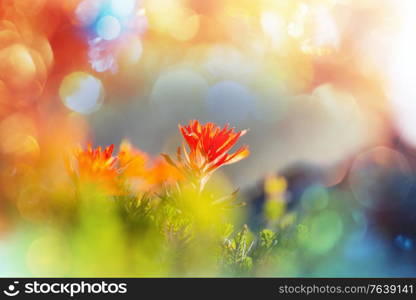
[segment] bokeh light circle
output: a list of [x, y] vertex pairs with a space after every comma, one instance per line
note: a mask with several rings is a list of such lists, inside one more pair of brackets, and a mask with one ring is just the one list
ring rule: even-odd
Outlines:
[[82, 26], [89, 26], [95, 21], [99, 14], [101, 6], [101, 2], [98, 0], [84, 0], [78, 4], [75, 10], [75, 17], [77, 24], [78, 24]]
[[206, 101], [210, 119], [219, 123], [225, 123], [229, 122], [237, 124], [245, 120], [254, 109], [254, 103], [255, 99], [253, 93], [246, 87], [238, 82], [230, 81], [222, 81], [212, 86], [209, 90]]
[[300, 243], [311, 253], [317, 255], [322, 255], [328, 252], [334, 247], [341, 237], [343, 232], [343, 222], [341, 218], [337, 212], [331, 210], [327, 210], [322, 212], [315, 216], [307, 220], [307, 232], [300, 236]]
[[398, 182], [398, 178], [411, 178], [411, 168], [405, 156], [397, 151], [384, 146], [376, 147], [357, 156], [352, 165], [348, 179], [351, 190], [354, 196], [359, 203], [365, 206], [374, 208], [382, 200], [391, 196], [390, 193], [396, 194], [400, 191], [401, 194], [407, 194], [411, 187], [411, 182], [402, 181]]
[[114, 14], [122, 17], [131, 14], [135, 8], [136, 4], [136, 0], [112, 0], [111, 3], [111, 10]]
[[100, 18], [96, 26], [96, 31], [98, 36], [105, 40], [111, 40], [115, 39], [120, 35], [121, 31], [121, 25], [118, 19], [113, 16], [111, 16], [107, 15]]
[[102, 105], [104, 97], [104, 92], [102, 84], [100, 80], [89, 74], [84, 72], [75, 72], [66, 76], [61, 83], [59, 91], [59, 95], [66, 106], [73, 111], [83, 114], [88, 114], [98, 110]]
[[154, 84], [150, 98], [151, 100], [152, 106], [165, 116], [182, 116], [188, 113], [190, 118], [194, 111], [198, 110], [202, 105], [208, 90], [208, 84], [205, 78], [197, 72], [191, 69], [182, 69], [182, 68], [165, 72], [160, 75]]
[[301, 199], [302, 205], [303, 208], [308, 211], [317, 211], [325, 209], [327, 207], [329, 200], [329, 196], [326, 190], [323, 186], [317, 185], [313, 185], [309, 187], [304, 191], [304, 192]]

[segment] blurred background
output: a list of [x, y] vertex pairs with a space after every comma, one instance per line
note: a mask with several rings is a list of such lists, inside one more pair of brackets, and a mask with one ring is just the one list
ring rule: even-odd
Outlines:
[[222, 170], [223, 180], [241, 190], [248, 207], [247, 223], [254, 228], [264, 225], [260, 217], [268, 198], [267, 182], [281, 176], [287, 181], [284, 198], [288, 211], [302, 216], [310, 235], [301, 240], [302, 248], [292, 250], [278, 269], [266, 274], [272, 276], [416, 276], [416, 76], [416, 2], [411, 0], [60, 0], [0, 0], [0, 256], [0, 275], [21, 274], [38, 275], [36, 263], [41, 242], [29, 243], [25, 231], [19, 231], [17, 216], [35, 223], [47, 214], [38, 188], [63, 190], [59, 158], [74, 145], [92, 141], [96, 145], [118, 144], [125, 138], [151, 155], [173, 152], [181, 140], [176, 125], [194, 119], [232, 125], [239, 129], [250, 129], [241, 141], [250, 146], [251, 154], [246, 160]]

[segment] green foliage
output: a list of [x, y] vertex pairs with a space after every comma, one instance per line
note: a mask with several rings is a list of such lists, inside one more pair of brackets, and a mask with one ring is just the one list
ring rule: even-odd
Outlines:
[[[212, 192], [207, 188], [202, 192], [191, 188], [175, 186], [159, 192], [111, 196], [90, 185], [78, 189], [70, 211], [67, 224], [55, 223], [39, 226], [40, 237], [33, 235], [33, 243], [39, 244], [45, 256], [33, 255], [36, 262], [27, 275], [94, 276], [253, 276], [265, 274], [267, 269], [275, 276], [274, 270], [285, 262], [286, 249], [296, 247], [296, 241], [303, 241], [296, 229], [296, 218], [283, 211], [280, 212], [279, 222], [268, 222], [268, 216], [263, 216], [270, 229], [252, 230], [246, 225], [236, 225], [243, 219], [241, 204], [235, 191], [221, 197], [219, 190]], [[59, 259], [50, 259], [63, 257], [63, 261], [58, 264]], [[47, 236], [43, 237], [43, 232], [48, 232]]]
[[247, 225], [244, 225], [242, 229], [238, 232], [230, 239], [226, 239], [223, 244], [223, 255], [221, 263], [223, 264], [224, 271], [226, 274], [237, 275], [253, 275], [258, 266], [265, 262], [273, 249], [277, 244], [277, 235], [272, 230], [266, 229], [259, 232], [257, 236], [254, 236], [250, 231]]

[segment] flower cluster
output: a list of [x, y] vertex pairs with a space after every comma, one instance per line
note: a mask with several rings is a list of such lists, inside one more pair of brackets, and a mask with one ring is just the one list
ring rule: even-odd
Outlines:
[[79, 148], [75, 151], [74, 158], [69, 165], [70, 174], [81, 184], [93, 184], [97, 186], [112, 195], [119, 195], [127, 192], [136, 191], [147, 191], [160, 189], [162, 185], [169, 184], [176, 182], [181, 178], [181, 174], [174, 168], [159, 158], [153, 159], [148, 155], [142, 151], [133, 147], [129, 141], [123, 141], [120, 146], [118, 154], [114, 155], [114, 144], [102, 149], [101, 147], [93, 148], [90, 143], [85, 149]]
[[95, 183], [112, 194], [119, 194], [126, 190], [141, 191], [158, 190], [164, 185], [173, 184], [185, 179], [195, 181], [201, 191], [213, 172], [222, 166], [234, 163], [248, 156], [249, 151], [247, 146], [243, 146], [233, 153], [229, 153], [230, 149], [235, 145], [240, 137], [245, 134], [246, 130], [237, 132], [227, 125], [221, 128], [212, 123], [202, 125], [199, 121], [193, 120], [186, 126], [179, 125], [179, 129], [189, 148], [189, 152], [184, 145], [178, 148], [176, 163], [168, 154], [162, 154], [165, 160], [157, 158], [153, 159], [147, 154], [131, 145], [129, 141], [123, 141], [120, 146], [118, 155], [114, 155], [114, 144], [104, 148], [98, 147], [94, 149], [90, 144], [84, 149], [80, 148], [75, 151], [75, 159], [70, 165], [70, 171], [80, 183]]

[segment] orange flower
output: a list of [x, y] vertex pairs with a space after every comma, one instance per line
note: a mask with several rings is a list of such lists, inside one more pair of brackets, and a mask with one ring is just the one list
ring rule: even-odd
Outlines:
[[120, 150], [118, 156], [120, 167], [123, 172], [124, 176], [131, 176], [135, 177], [140, 176], [145, 176], [147, 171], [146, 169], [149, 161], [149, 156], [145, 153], [140, 150], [133, 147], [129, 141], [125, 140], [120, 144]]
[[114, 145], [110, 145], [103, 150], [100, 146], [95, 149], [89, 144], [86, 149], [78, 149], [75, 154], [75, 164], [69, 166], [70, 170], [70, 173], [77, 175], [81, 182], [92, 182], [97, 184], [104, 188], [111, 193], [117, 193], [117, 181], [116, 179], [119, 173], [119, 170], [117, 166], [117, 157], [113, 156]]
[[175, 168], [164, 160], [160, 159], [155, 159], [150, 170], [149, 169], [149, 174], [148, 178], [150, 183], [155, 187], [159, 187], [165, 184], [170, 185], [168, 184], [173, 184], [177, 182], [182, 179], [183, 179], [183, 175]]
[[171, 184], [177, 182], [181, 176], [177, 170], [164, 161], [159, 159], [153, 160], [145, 153], [140, 150], [135, 148], [127, 141], [123, 141], [120, 146], [120, 151], [118, 155], [118, 160], [123, 176], [130, 188], [141, 191], [146, 190], [148, 191], [153, 190], [154, 191], [160, 189], [165, 184]]
[[174, 162], [168, 155], [163, 155], [168, 162], [175, 166], [189, 176], [196, 176], [200, 182], [202, 188], [206, 181], [212, 173], [214, 171], [223, 165], [231, 164], [239, 161], [249, 155], [249, 151], [247, 146], [240, 147], [236, 152], [230, 154], [228, 153], [237, 142], [239, 138], [245, 134], [247, 130], [236, 132], [227, 125], [221, 128], [212, 123], [201, 125], [197, 120], [193, 120], [186, 126], [179, 125], [179, 129], [189, 147], [189, 153], [183, 144], [184, 157], [182, 157], [182, 151], [178, 147], [177, 158], [179, 165]]

